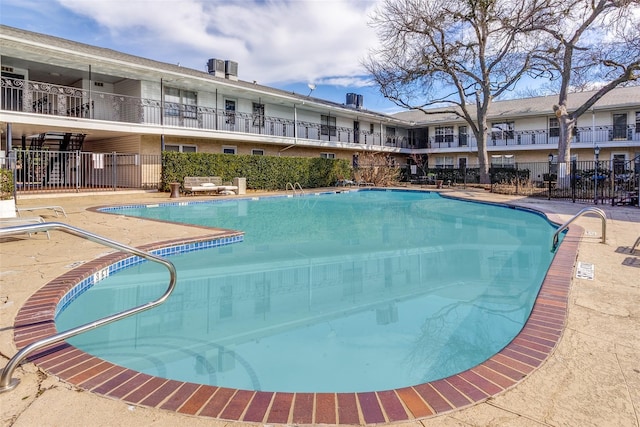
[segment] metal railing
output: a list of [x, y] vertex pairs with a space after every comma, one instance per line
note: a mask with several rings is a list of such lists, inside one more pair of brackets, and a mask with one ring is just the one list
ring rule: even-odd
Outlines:
[[[555, 199], [562, 199], [600, 204], [640, 206], [640, 155], [633, 159], [624, 161], [615, 160], [597, 161], [573, 161], [565, 163], [545, 162], [520, 162], [507, 165], [492, 165], [489, 170], [492, 191], [498, 193]], [[480, 184], [480, 175], [478, 166], [470, 166], [463, 168], [444, 167], [434, 168], [414, 168], [413, 174], [408, 166], [405, 168], [404, 179], [416, 184], [435, 184], [437, 180], [448, 186], [475, 184]]]
[[42, 231], [57, 230], [107, 246], [129, 254], [135, 255], [144, 259], [162, 264], [170, 271], [169, 284], [165, 292], [158, 299], [68, 330], [36, 341], [19, 350], [9, 361], [2, 371], [0, 378], [0, 393], [11, 390], [17, 386], [19, 380], [11, 378], [15, 369], [24, 359], [34, 352], [45, 347], [94, 329], [120, 320], [153, 308], [165, 302], [174, 290], [177, 278], [177, 274], [173, 263], [161, 257], [114, 241], [63, 223], [50, 222], [40, 224], [9, 227], [0, 229], [0, 237], [5, 237], [27, 233], [33, 233]]
[[[0, 109], [40, 114], [172, 127], [191, 128], [314, 140], [405, 148], [450, 148], [477, 149], [477, 142], [473, 134], [450, 134], [425, 137], [409, 136], [408, 129], [397, 128], [398, 134], [393, 135], [346, 127], [324, 125], [317, 122], [306, 122], [287, 118], [225, 110], [213, 107], [178, 103], [116, 94], [6, 77], [1, 78]], [[605, 125], [597, 126], [576, 127], [571, 142], [593, 144], [620, 141], [640, 141], [640, 129], [635, 125]], [[514, 146], [557, 145], [559, 138], [555, 129], [535, 129], [531, 130], [516, 130], [488, 135], [487, 147]]]
[[97, 153], [76, 151], [28, 150], [13, 150], [7, 159], [0, 159], [8, 167], [15, 171], [16, 190], [33, 193], [54, 191], [59, 192], [76, 192], [90, 190], [145, 189], [158, 189], [161, 181], [162, 169], [162, 162], [161, 155], [155, 155], [120, 153]]
[[[0, 109], [30, 113], [140, 124], [234, 132], [292, 138], [372, 145], [387, 145], [381, 133], [362, 130], [356, 131], [352, 128], [325, 125], [286, 118], [224, 110], [209, 106], [200, 106], [87, 90], [47, 83], [2, 77], [1, 84]], [[394, 142], [403, 140], [387, 139]]]
[[[571, 144], [583, 143], [596, 144], [617, 141], [640, 141], [640, 130], [634, 125], [621, 126], [611, 125], [590, 127], [576, 127], [571, 140]], [[489, 133], [486, 143], [486, 147], [551, 145], [558, 146], [559, 138], [555, 132], [551, 132], [547, 129], [536, 129], [532, 130], [511, 131], [499, 137]], [[428, 140], [428, 148], [472, 148], [477, 149], [477, 139], [471, 134], [465, 134], [461, 135], [451, 134], [431, 136]]]
[[288, 194], [290, 188], [294, 196], [298, 195], [298, 189], [301, 195], [305, 194], [299, 182], [295, 182], [295, 183], [288, 182], [286, 185], [285, 190]]
[[563, 231], [568, 228], [569, 225], [581, 216], [590, 213], [594, 213], [598, 214], [601, 218], [602, 228], [602, 238], [601, 243], [606, 243], [606, 213], [602, 210], [598, 208], [594, 207], [588, 207], [581, 210], [557, 229], [553, 235], [551, 252], [555, 250], [558, 244], [559, 234]]

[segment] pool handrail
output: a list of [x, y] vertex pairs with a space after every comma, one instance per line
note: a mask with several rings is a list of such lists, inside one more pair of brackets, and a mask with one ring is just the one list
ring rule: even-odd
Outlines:
[[288, 194], [289, 188], [292, 190], [293, 194], [293, 196], [295, 196], [299, 193], [297, 193], [297, 189], [301, 190], [300, 191], [300, 195], [304, 195], [304, 191], [299, 182], [295, 182], [295, 183], [288, 182], [286, 185], [285, 192], [286, 190]]
[[558, 228], [553, 235], [551, 251], [554, 251], [557, 247], [558, 243], [558, 239], [559, 234], [567, 228], [570, 224], [581, 216], [590, 213], [594, 213], [598, 214], [601, 218], [602, 228], [602, 238], [601, 243], [606, 243], [606, 213], [602, 209], [595, 207], [586, 207], [581, 210], [572, 217]]
[[45, 222], [47, 223], [32, 224], [9, 227], [0, 229], [0, 238], [21, 234], [26, 232], [33, 233], [41, 231], [57, 230], [113, 248], [123, 252], [138, 256], [144, 259], [162, 264], [169, 270], [170, 277], [168, 286], [165, 292], [157, 299], [149, 302], [76, 327], [50, 336], [31, 343], [21, 349], [11, 358], [3, 369], [0, 378], [0, 393], [11, 390], [17, 386], [20, 380], [11, 378], [16, 367], [31, 353], [42, 348], [99, 327], [131, 316], [153, 308], [165, 302], [175, 288], [177, 277], [176, 269], [172, 262], [161, 257], [120, 243], [67, 224], [55, 222]]

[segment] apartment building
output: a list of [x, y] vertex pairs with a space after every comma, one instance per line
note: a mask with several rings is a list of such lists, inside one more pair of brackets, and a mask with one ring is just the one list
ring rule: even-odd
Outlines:
[[[238, 62], [218, 58], [203, 58], [203, 70], [195, 70], [7, 26], [0, 26], [2, 80], [0, 106], [1, 154], [48, 152], [48, 157], [30, 163], [48, 163], [46, 176], [23, 177], [24, 182], [36, 182], [37, 186], [22, 185], [24, 190], [53, 182], [61, 189], [89, 184], [88, 176], [99, 183], [117, 166], [133, 169], [131, 174], [119, 174], [117, 186], [154, 187], [159, 175], [159, 155], [164, 150], [274, 156], [314, 156], [349, 159], [363, 153], [382, 153], [395, 164], [406, 165], [412, 153], [427, 155], [429, 167], [452, 168], [477, 165], [477, 144], [464, 122], [450, 115], [408, 111], [390, 115], [367, 110], [361, 95], [347, 92], [342, 104], [277, 89], [238, 79]], [[557, 150], [558, 124], [552, 110], [554, 96], [493, 102], [489, 120], [492, 128], [487, 148], [493, 165], [507, 166], [518, 162], [544, 161]], [[615, 89], [600, 100], [589, 113], [580, 118], [572, 141], [572, 155], [579, 159], [593, 160], [595, 146], [600, 148], [600, 158], [629, 163], [640, 154], [640, 86]], [[569, 108], [581, 104], [588, 93], [571, 94]], [[68, 153], [76, 156], [62, 161]], [[78, 179], [81, 169], [84, 182]]]
[[[489, 113], [488, 124], [491, 128], [487, 142], [487, 150], [491, 164], [495, 166], [510, 166], [516, 163], [547, 162], [550, 154], [557, 160], [559, 129], [558, 120], [553, 111], [553, 105], [557, 103], [557, 96], [542, 96], [493, 102]], [[616, 88], [599, 100], [589, 112], [579, 117], [571, 141], [571, 158], [578, 161], [595, 160], [595, 147], [599, 147], [599, 160], [617, 163], [629, 162], [640, 155], [640, 86]], [[428, 114], [418, 111], [406, 111], [393, 116], [412, 124], [410, 131], [417, 139], [415, 146], [429, 154], [430, 167], [456, 168], [477, 163], [477, 142], [465, 122], [452, 114], [440, 113], [434, 108], [434, 114]], [[593, 92], [572, 93], [568, 100], [568, 111], [574, 110], [592, 96]]]

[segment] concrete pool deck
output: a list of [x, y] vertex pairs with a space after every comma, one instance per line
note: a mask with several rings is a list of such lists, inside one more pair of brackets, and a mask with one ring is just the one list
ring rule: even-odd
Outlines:
[[[595, 265], [593, 280], [577, 278], [572, 274], [565, 328], [559, 342], [547, 360], [515, 386], [472, 406], [433, 417], [387, 425], [422, 425], [426, 426], [485, 425], [505, 426], [520, 425], [640, 426], [640, 251], [630, 255], [629, 248], [640, 235], [640, 208], [600, 206], [607, 214], [607, 244], [600, 244], [600, 219], [592, 216], [579, 218], [575, 223], [586, 230], [579, 240], [577, 261]], [[31, 363], [25, 363], [13, 374], [22, 381], [14, 390], [1, 395], [0, 404], [3, 426], [83, 426], [116, 425], [128, 426], [223, 425], [260, 425], [264, 423], [244, 423], [196, 417], [129, 404], [82, 390], [47, 373]], [[104, 256], [111, 249], [53, 230], [50, 241], [42, 234], [2, 242], [0, 246], [2, 288], [0, 292], [0, 351], [4, 364], [17, 350], [13, 338], [15, 316], [31, 295], [46, 284], [83, 262]], [[20, 207], [52, 205], [63, 205], [69, 217], [56, 217], [52, 212], [38, 211], [46, 220], [64, 222], [129, 245], [138, 246], [154, 242], [194, 237], [204, 234], [202, 228], [158, 223], [141, 219], [91, 212], [89, 207], [121, 204], [169, 202], [168, 193], [118, 193], [96, 195], [57, 195], [54, 204], [51, 198], [19, 199]], [[545, 212], [562, 222], [588, 205], [496, 195], [483, 191], [459, 190], [448, 193], [464, 198], [516, 204]], [[183, 200], [200, 200], [206, 197], [190, 197]]]

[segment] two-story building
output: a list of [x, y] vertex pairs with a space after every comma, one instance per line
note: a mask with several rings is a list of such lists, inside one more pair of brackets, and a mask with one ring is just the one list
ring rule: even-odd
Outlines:
[[[488, 121], [491, 128], [486, 145], [491, 164], [497, 166], [509, 166], [517, 163], [546, 162], [550, 153], [557, 159], [559, 131], [558, 120], [553, 111], [553, 105], [558, 102], [555, 95], [492, 102]], [[579, 160], [594, 160], [596, 146], [600, 149], [599, 159], [616, 163], [628, 162], [640, 155], [640, 86], [616, 88], [598, 101], [589, 111], [578, 119], [571, 143], [572, 158]], [[452, 114], [440, 113], [434, 108], [434, 114], [428, 114], [418, 111], [407, 111], [393, 115], [412, 124], [410, 131], [419, 136], [415, 145], [429, 154], [430, 167], [454, 168], [477, 164], [477, 143], [466, 122]], [[570, 94], [568, 110], [574, 110], [592, 96], [593, 92], [581, 92]]]
[[[215, 58], [203, 59], [203, 70], [196, 70], [6, 26], [0, 26], [2, 81], [0, 99], [1, 153], [20, 152], [25, 156], [45, 151], [46, 157], [29, 158], [30, 169], [34, 164], [42, 170], [20, 174], [22, 189], [55, 188], [62, 190], [106, 186], [155, 188], [159, 181], [159, 157], [162, 150], [274, 156], [315, 156], [350, 159], [361, 153], [383, 153], [396, 164], [406, 165], [412, 154], [427, 154], [429, 167], [453, 168], [477, 165], [477, 144], [465, 123], [447, 114], [426, 115], [415, 110], [388, 115], [366, 110], [362, 96], [353, 93], [345, 94], [345, 102], [341, 104], [244, 81], [238, 79], [238, 62]], [[552, 96], [493, 102], [489, 118], [492, 128], [488, 148], [492, 164], [506, 166], [516, 162], [547, 161], [549, 153], [557, 150], [558, 124], [551, 108], [557, 99]], [[579, 119], [572, 145], [572, 154], [580, 159], [593, 160], [595, 145], [601, 149], [600, 158], [627, 163], [640, 154], [640, 86], [615, 89], [600, 100], [589, 113]], [[571, 94], [569, 108], [581, 104], [588, 93]], [[108, 180], [117, 175], [117, 184]]]

